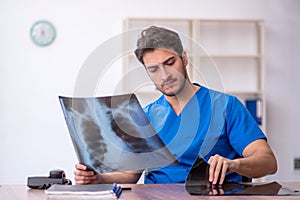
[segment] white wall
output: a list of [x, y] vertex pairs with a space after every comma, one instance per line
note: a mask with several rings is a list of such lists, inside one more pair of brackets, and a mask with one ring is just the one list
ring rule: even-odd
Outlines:
[[[129, 17], [207, 18], [264, 19], [266, 28], [266, 80], [268, 119], [268, 134], [270, 143], [278, 159], [279, 170], [276, 175], [267, 177], [269, 180], [286, 181], [300, 181], [300, 172], [293, 171], [293, 157], [300, 157], [299, 141], [300, 119], [300, 106], [296, 105], [300, 102], [298, 88], [300, 71], [299, 67], [300, 37], [300, 1], [296, 0], [194, 0], [179, 1], [171, 0], [162, 1], [158, 0], [147, 1], [133, 0], [112, 0], [108, 1], [88, 0], [0, 0], [0, 161], [0, 183], [26, 183], [28, 176], [37, 175], [48, 175], [49, 169], [60, 168], [65, 169], [68, 177], [73, 179], [73, 171], [76, 158], [67, 130], [57, 97], [59, 95], [72, 95], [76, 78], [82, 65], [91, 52], [102, 43], [113, 36], [121, 33], [123, 20]], [[43, 48], [35, 46], [30, 40], [29, 31], [32, 24], [39, 19], [46, 19], [51, 21], [57, 29], [57, 38], [51, 46]], [[120, 77], [120, 72], [116, 71], [115, 78]]]

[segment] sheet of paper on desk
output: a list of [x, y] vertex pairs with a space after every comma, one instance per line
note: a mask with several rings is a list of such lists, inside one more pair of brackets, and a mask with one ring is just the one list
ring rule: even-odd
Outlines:
[[276, 182], [266, 183], [248, 183], [224, 182], [221, 186], [215, 185], [217, 186], [212, 185], [208, 180], [209, 164], [200, 157], [198, 157], [190, 170], [185, 183], [185, 187], [186, 191], [193, 195], [264, 195], [271, 196], [269, 195], [284, 196], [291, 195], [296, 196], [300, 196], [300, 191], [292, 189], [293, 188], [288, 188]]
[[79, 161], [98, 173], [104, 173], [116, 171], [138, 170], [147, 168], [167, 166], [177, 161], [175, 158], [164, 145], [149, 122], [135, 95], [133, 94], [102, 97], [73, 98], [59, 96], [59, 98], [72, 141]]

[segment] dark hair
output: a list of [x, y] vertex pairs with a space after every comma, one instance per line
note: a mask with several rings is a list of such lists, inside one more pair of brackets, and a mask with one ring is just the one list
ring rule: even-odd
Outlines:
[[158, 48], [173, 50], [181, 57], [182, 56], [183, 48], [181, 40], [178, 34], [175, 32], [171, 30], [162, 27], [152, 26], [142, 31], [140, 37], [137, 41], [137, 48], [134, 53], [139, 61], [144, 65], [143, 56], [145, 52], [153, 51]]

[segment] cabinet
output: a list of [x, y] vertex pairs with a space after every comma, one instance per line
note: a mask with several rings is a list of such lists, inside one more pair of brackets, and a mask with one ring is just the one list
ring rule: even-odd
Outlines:
[[[256, 117], [261, 118], [261, 128], [265, 131], [266, 123], [266, 114], [265, 83], [264, 78], [265, 74], [264, 53], [264, 25], [262, 20], [229, 20], [223, 19], [219, 20], [215, 19], [161, 19], [139, 18], [131, 18], [124, 21], [124, 30], [127, 34], [124, 40], [124, 45], [128, 53], [123, 57], [124, 65], [124, 75], [129, 77], [124, 79], [123, 84], [125, 91], [135, 92], [144, 105], [161, 95], [155, 89], [142, 66], [136, 59], [133, 53], [136, 45], [136, 41], [142, 29], [154, 25], [167, 27], [174, 30], [179, 33], [189, 58], [188, 72], [193, 82], [198, 82], [204, 86], [236, 96], [247, 106], [255, 104]], [[134, 76], [128, 75], [133, 73]]]

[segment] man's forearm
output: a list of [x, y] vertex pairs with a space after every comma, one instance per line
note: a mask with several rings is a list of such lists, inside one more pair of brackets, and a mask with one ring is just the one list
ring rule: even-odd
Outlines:
[[277, 166], [276, 161], [273, 155], [269, 154], [265, 155], [254, 155], [250, 157], [237, 159], [233, 161], [237, 164], [232, 166], [234, 167], [229, 167], [231, 171], [233, 171], [244, 176], [250, 177], [253, 178], [259, 178], [270, 174], [274, 174], [277, 170]]
[[265, 176], [270, 174], [274, 174], [277, 170], [277, 162], [275, 157], [271, 149], [267, 143], [265, 139], [260, 139], [253, 142], [246, 147], [243, 152], [243, 157], [245, 158], [242, 158], [235, 160], [238, 164], [236, 168], [232, 170], [242, 175], [252, 178], [257, 178]]

